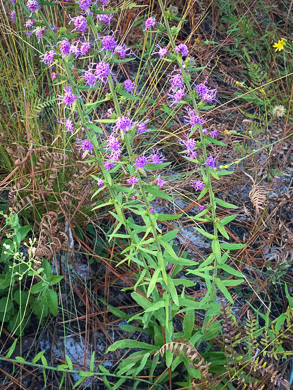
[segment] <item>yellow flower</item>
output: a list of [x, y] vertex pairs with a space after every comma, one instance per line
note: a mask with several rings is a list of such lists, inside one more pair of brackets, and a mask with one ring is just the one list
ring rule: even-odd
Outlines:
[[282, 39], [283, 40], [278, 40], [278, 42], [273, 44], [274, 49], [275, 47], [275, 52], [280, 51], [284, 49], [284, 40]]
[[198, 37], [197, 39], [196, 37], [195, 42], [200, 43], [200, 41]]
[[262, 93], [264, 93], [264, 89], [262, 87], [259, 91]]

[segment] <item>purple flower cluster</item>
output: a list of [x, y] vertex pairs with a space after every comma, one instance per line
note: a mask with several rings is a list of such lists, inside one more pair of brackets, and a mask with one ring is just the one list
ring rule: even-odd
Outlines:
[[131, 184], [131, 187], [133, 190], [135, 183], [136, 185], [139, 180], [137, 177], [133, 176], [131, 177], [126, 181], [130, 184]]
[[92, 153], [93, 149], [93, 145], [90, 140], [84, 139], [86, 140], [80, 141], [82, 140], [78, 140], [78, 149], [84, 152], [82, 156], [83, 159], [87, 153]]
[[[116, 53], [121, 57], [119, 58], [124, 59], [125, 57], [130, 55], [134, 53], [132, 51], [129, 47], [128, 49], [125, 44], [121, 44], [123, 45], [117, 45], [114, 50], [114, 53]], [[129, 50], [128, 54], [127, 51], [127, 50]]]
[[80, 77], [83, 78], [84, 78], [86, 86], [87, 85], [92, 86], [96, 83], [97, 79], [95, 75], [90, 71], [88, 70], [89, 71], [85, 71], [83, 76]]
[[72, 18], [71, 19], [70, 24], [72, 21], [75, 27], [76, 28], [71, 31], [73, 32], [77, 30], [84, 33], [87, 29], [87, 20], [84, 16], [80, 15], [79, 16]]
[[154, 149], [152, 154], [149, 157], [149, 163], [159, 165], [157, 164], [163, 163], [166, 159], [164, 155], [156, 150], [157, 149]]
[[199, 117], [196, 113], [194, 109], [190, 109], [188, 106], [186, 109], [188, 116], [183, 116], [186, 118], [187, 118], [191, 127], [191, 129], [197, 125], [198, 124], [202, 125], [205, 121], [204, 119]]
[[156, 44], [155, 46], [160, 50], [158, 52], [154, 52], [152, 53], [153, 55], [158, 54], [161, 58], [167, 55], [168, 53], [168, 49], [165, 47], [160, 47], [160, 46]]
[[96, 77], [98, 82], [102, 82], [106, 83], [107, 81], [107, 79], [111, 72], [109, 63], [107, 63], [102, 60], [101, 62], [92, 65], [95, 65], [95, 75]]
[[193, 159], [197, 156], [197, 152], [195, 151], [194, 150], [196, 146], [196, 141], [193, 139], [186, 136], [186, 138], [185, 140], [181, 140], [180, 139], [179, 144], [184, 146], [187, 149], [183, 151], [186, 153], [186, 157]]
[[62, 101], [58, 104], [64, 104], [66, 106], [72, 106], [75, 101], [76, 101], [77, 97], [76, 95], [72, 93], [72, 89], [71, 86], [67, 86], [65, 90], [65, 94], [62, 96], [61, 97]]
[[148, 130], [146, 126], [149, 121], [148, 119], [143, 122], [137, 124], [137, 135], [147, 131], [151, 131], [150, 130], [149, 128]]
[[172, 94], [168, 94], [168, 97], [174, 100], [173, 101], [173, 103], [172, 101], [171, 106], [175, 104], [176, 104], [180, 103], [183, 98], [185, 95], [185, 90], [184, 88], [180, 88], [182, 89], [178, 89], [172, 96]]
[[171, 90], [174, 92], [178, 89], [183, 89], [184, 87], [184, 82], [183, 78], [180, 73], [179, 74], [171, 75], [169, 75], [170, 79], [171, 86]]
[[187, 56], [189, 52], [187, 46], [184, 44], [179, 44], [179, 45], [175, 47], [175, 51], [183, 57]]
[[77, 2], [79, 6], [82, 11], [87, 11], [92, 5], [92, 0], [78, 0], [80, 1], [75, 1]]
[[203, 164], [203, 165], [207, 165], [208, 166], [212, 169], [214, 169], [216, 165], [216, 160], [218, 156], [217, 156], [214, 158], [210, 155]]
[[108, 24], [109, 25], [111, 20], [114, 15], [115, 14], [100, 14], [102, 15], [97, 15], [97, 18], [98, 20]]
[[38, 9], [39, 11], [39, 5], [37, 0], [28, 0], [26, 5], [29, 10], [30, 10], [31, 14], [37, 11]]
[[74, 125], [71, 119], [69, 118], [65, 118], [59, 122], [65, 125], [66, 130], [62, 130], [65, 132], [69, 132], [73, 133], [75, 130]]
[[113, 52], [117, 45], [115, 40], [112, 36], [108, 35], [107, 36], [103, 36], [102, 40], [101, 38], [102, 44], [102, 49]]
[[129, 79], [125, 80], [123, 84], [124, 88], [127, 92], [132, 93], [135, 89], [137, 86], [136, 84]]
[[196, 190], [194, 191], [199, 191], [203, 189], [204, 189], [205, 185], [206, 184], [199, 180], [194, 180], [192, 181], [191, 182], [191, 186]]
[[116, 121], [114, 129], [115, 132], [121, 130], [125, 133], [132, 129], [132, 123], [130, 119], [130, 118], [123, 116], [121, 117], [119, 117]]
[[160, 174], [156, 180], [156, 183], [159, 187], [160, 188], [165, 184], [168, 182], [163, 180], [160, 178]]
[[44, 54], [40, 56], [42, 63], [43, 61], [45, 65], [50, 65], [54, 62], [54, 58], [56, 54], [54, 50], [51, 50], [49, 51]]
[[155, 21], [157, 20], [153, 17], [151, 17], [147, 19], [145, 23], [145, 30], [147, 30], [155, 26], [157, 22]]
[[206, 82], [196, 85], [195, 89], [199, 96], [200, 97], [210, 103], [211, 103], [215, 100], [216, 100], [217, 89], [211, 89], [206, 86], [206, 84], [207, 80], [204, 81]]

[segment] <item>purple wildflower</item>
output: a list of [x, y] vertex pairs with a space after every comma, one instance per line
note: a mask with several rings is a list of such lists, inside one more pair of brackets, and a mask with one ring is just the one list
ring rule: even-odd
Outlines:
[[207, 159], [202, 165], [207, 165], [212, 169], [214, 169], [216, 165], [216, 161], [214, 160], [216, 160], [218, 156], [217, 156], [214, 158], [210, 155]]
[[197, 180], [193, 180], [195, 181], [191, 181], [191, 185], [195, 190], [196, 191], [202, 190], [205, 187], [205, 183], [201, 182], [203, 181]]
[[152, 154], [147, 158], [149, 158], [149, 162], [153, 164], [159, 164], [165, 162], [163, 161], [167, 159], [165, 157], [162, 153], [158, 152], [154, 149]]
[[42, 38], [45, 30], [46, 30], [46, 26], [45, 26], [41, 28], [39, 27], [37, 27], [34, 31], [36, 35], [37, 39], [38, 37], [38, 41], [39, 43]]
[[56, 23], [55, 25], [51, 25], [51, 27], [53, 31], [57, 31], [57, 28]]
[[[117, 53], [121, 58], [122, 59], [126, 58], [124, 57], [131, 55], [129, 54], [133, 54], [132, 50], [129, 48], [127, 48], [125, 44], [121, 44], [123, 45], [117, 45], [114, 50], [114, 53]], [[127, 53], [127, 50], [129, 50], [129, 53]]]
[[100, 21], [103, 21], [105, 23], [110, 24], [110, 22], [112, 18], [115, 15], [113, 14], [100, 14], [102, 15], [97, 15], [97, 19]]
[[101, 189], [104, 185], [104, 182], [102, 180], [98, 180], [98, 185]]
[[91, 47], [90, 43], [86, 41], [87, 42], [83, 42], [80, 47], [80, 53], [83, 55], [87, 54], [91, 48]]
[[84, 152], [82, 156], [83, 159], [87, 153], [88, 151], [88, 153], [92, 153], [93, 147], [93, 143], [92, 145], [91, 141], [86, 139], [87, 140], [83, 140], [79, 146], [79, 150], [82, 150]]
[[77, 46], [78, 42], [74, 42], [74, 43], [70, 45], [70, 53], [74, 55], [76, 58], [81, 54], [80, 51], [79, 47]]
[[15, 3], [15, 0], [10, 0], [12, 5], [16, 4]]
[[216, 100], [217, 89], [210, 89], [202, 96], [203, 100], [205, 100], [210, 103], [211, 103], [215, 100]]
[[125, 90], [128, 92], [132, 93], [135, 89], [137, 86], [136, 84], [129, 79], [128, 79], [124, 81], [123, 85]]
[[211, 137], [216, 138], [218, 135], [218, 133], [216, 129], [212, 130], [210, 133]]
[[205, 207], [204, 205], [200, 205], [199, 208], [200, 211], [202, 211], [206, 208]]
[[156, 48], [157, 46], [159, 50], [158, 52], [154, 52], [152, 53], [153, 55], [157, 54], [160, 56], [158, 57], [163, 57], [168, 54], [168, 49], [166, 47], [162, 47], [162, 48], [158, 45], [156, 43]]
[[160, 178], [160, 174], [156, 180], [156, 183], [159, 187], [160, 188], [165, 184], [168, 182], [163, 180]]
[[102, 37], [102, 47], [105, 51], [106, 50], [113, 52], [117, 45], [115, 39], [111, 36], [109, 35]]
[[150, 211], [150, 213], [154, 213], [156, 211], [152, 208], [148, 211]]
[[42, 62], [46, 65], [50, 65], [54, 62], [54, 58], [56, 54], [54, 50], [51, 50], [49, 51], [44, 54], [40, 56]]
[[99, 4], [106, 5], [108, 4], [110, 0], [97, 0], [101, 3]]
[[182, 89], [184, 86], [184, 82], [183, 77], [179, 74], [175, 74], [177, 75], [170, 76], [171, 88], [174, 93], [176, 89]]
[[31, 11], [31, 14], [37, 11], [38, 9], [39, 11], [39, 5], [37, 0], [28, 0], [27, 5], [26, 3], [27, 8]]
[[121, 150], [116, 150], [118, 151], [114, 151], [108, 156], [107, 157], [108, 159], [115, 162], [118, 161], [121, 155]]
[[133, 196], [132, 199], [132, 200], [136, 200], [137, 198], [137, 196]]
[[92, 6], [92, 0], [78, 0], [80, 1], [76, 1], [79, 5], [80, 9], [83, 11], [85, 11]]
[[131, 121], [128, 117], [122, 116], [117, 119], [115, 125], [115, 131], [119, 130], [123, 130], [125, 134], [126, 131], [127, 132], [132, 129], [132, 125]]
[[194, 150], [196, 146], [196, 142], [194, 139], [187, 137], [186, 136], [186, 140], [180, 140], [179, 143], [180, 144], [186, 147], [186, 150], [184, 150], [184, 153], [187, 153], [187, 157], [191, 158], [195, 158], [197, 154]]
[[140, 134], [147, 131], [150, 131], [150, 129], [148, 129], [147, 130], [146, 125], [149, 121], [148, 119], [146, 120], [145, 121], [138, 124], [137, 127], [137, 134]]
[[51, 75], [50, 74], [52, 80], [55, 80], [57, 78], [58, 74], [56, 72], [52, 72]]
[[95, 71], [95, 75], [100, 82], [105, 82], [107, 81], [103, 79], [105, 79], [109, 76], [111, 72], [110, 70], [110, 66], [109, 64], [104, 62], [105, 61], [102, 61], [94, 65], [96, 65]]
[[24, 26], [27, 27], [33, 27], [35, 20], [36, 19], [29, 19], [25, 22]]
[[130, 177], [127, 181], [130, 185], [131, 183], [131, 187], [133, 190], [135, 183], [136, 185], [139, 180], [139, 179], [134, 176], [132, 177]]
[[122, 146], [118, 138], [116, 138], [112, 133], [107, 140], [107, 150], [118, 151], [120, 151]]
[[205, 122], [204, 119], [200, 118], [196, 113], [194, 109], [187, 108], [186, 110], [188, 114], [188, 116], [183, 116], [186, 118], [188, 118], [189, 122], [189, 123], [191, 127], [192, 128], [198, 124], [203, 124]]
[[181, 54], [182, 58], [183, 57], [187, 56], [189, 52], [187, 46], [184, 44], [179, 44], [179, 45], [175, 47], [175, 51], [180, 54]]
[[107, 160], [104, 164], [106, 170], [108, 171], [115, 167], [115, 164], [109, 160]]
[[150, 28], [155, 26], [156, 24], [157, 23], [155, 18], [153, 17], [151, 17], [147, 19], [145, 23], [145, 30], [151, 29]]
[[85, 71], [84, 75], [82, 76], [85, 80], [85, 84], [91, 86], [93, 86], [96, 82], [97, 81], [96, 76], [92, 73], [90, 72], [92, 71]]
[[65, 106], [70, 106], [76, 101], [77, 97], [77, 96], [72, 93], [72, 91], [71, 86], [69, 86], [65, 89], [65, 92], [64, 96], [61, 96], [62, 100], [59, 104], [65, 104]]
[[11, 10], [10, 12], [11, 20], [14, 24], [15, 22], [16, 11], [15, 10]]
[[141, 157], [136, 158], [134, 164], [136, 168], [136, 170], [140, 169], [144, 171], [144, 169], [148, 162], [148, 160], [145, 156], [144, 154], [140, 156]]
[[73, 133], [75, 130], [72, 120], [69, 118], [64, 118], [64, 120], [59, 122], [62, 123], [63, 123], [66, 129], [67, 130], [62, 130], [65, 132], [69, 132]]
[[85, 32], [87, 29], [87, 21], [85, 17], [81, 15], [78, 16], [73, 18], [72, 18], [70, 22], [70, 24], [72, 20], [73, 21], [75, 28], [75, 29], [71, 31], [73, 32], [77, 30], [82, 31], [80, 32]]
[[207, 81], [206, 79], [203, 83], [196, 85], [195, 89], [199, 96], [200, 97], [204, 100], [208, 101], [208, 102], [212, 103], [213, 100], [216, 100], [217, 89], [210, 89], [205, 85]]
[[180, 102], [185, 95], [185, 91], [184, 88], [182, 89], [178, 89], [175, 93], [174, 95], [168, 94], [168, 95], [172, 100], [173, 98], [173, 101], [171, 105], [171, 106], [175, 104], [180, 103]]
[[60, 43], [60, 51], [62, 55], [62, 59], [63, 58], [70, 55], [70, 48], [71, 46], [68, 40], [66, 39], [64, 39], [57, 43]]

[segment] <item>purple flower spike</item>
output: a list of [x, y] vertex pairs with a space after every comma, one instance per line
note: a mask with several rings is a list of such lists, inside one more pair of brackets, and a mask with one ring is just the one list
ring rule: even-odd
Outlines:
[[114, 152], [120, 151], [122, 146], [118, 138], [116, 138], [112, 133], [107, 140], [107, 150], [116, 151]]
[[214, 169], [216, 165], [216, 160], [218, 156], [217, 156], [214, 158], [210, 155], [207, 159], [202, 165], [207, 165], [212, 169]]
[[175, 51], [180, 54], [181, 54], [182, 58], [183, 57], [187, 56], [189, 52], [187, 46], [184, 44], [179, 44], [179, 45], [175, 47]]
[[186, 150], [184, 150], [184, 153], [186, 153], [188, 158], [195, 158], [197, 154], [194, 150], [196, 146], [196, 142], [194, 139], [187, 137], [186, 136], [186, 140], [180, 140], [179, 143], [180, 144], [186, 147]]
[[97, 15], [97, 18], [98, 20], [108, 24], [109, 25], [111, 20], [114, 15], [115, 14], [100, 14], [102, 15]]
[[45, 54], [40, 56], [42, 62], [46, 65], [50, 65], [54, 62], [54, 58], [56, 54], [54, 50], [51, 50], [45, 53]]
[[106, 50], [113, 52], [117, 45], [115, 40], [112, 36], [108, 35], [102, 38], [102, 47], [105, 51]]
[[44, 32], [45, 31], [47, 27], [45, 26], [41, 28], [39, 27], [37, 27], [34, 31], [36, 35], [37, 39], [38, 37], [38, 42], [40, 42], [43, 36]]
[[193, 180], [195, 181], [191, 181], [191, 185], [195, 190], [196, 191], [202, 190], [205, 187], [205, 183], [201, 182], [203, 181], [197, 180]]
[[33, 27], [35, 20], [36, 19], [29, 19], [25, 22], [24, 27]]
[[16, 11], [15, 10], [11, 10], [10, 12], [11, 20], [14, 24], [15, 22]]
[[218, 135], [217, 129], [216, 131], [215, 129], [210, 132], [211, 137], [216, 138]]
[[123, 84], [124, 88], [127, 92], [132, 93], [135, 89], [137, 86], [136, 84], [129, 79], [125, 80]]
[[65, 106], [71, 106], [76, 101], [77, 97], [77, 96], [72, 93], [72, 90], [70, 86], [69, 86], [65, 89], [65, 92], [64, 96], [61, 96], [62, 100], [59, 104], [65, 104]]
[[87, 42], [84, 42], [81, 44], [80, 51], [81, 54], [84, 55], [88, 53], [90, 51], [91, 47], [90, 43], [86, 41]]
[[26, 5], [29, 10], [30, 10], [31, 14], [37, 11], [38, 9], [39, 11], [39, 5], [37, 0], [28, 0], [27, 4]]
[[139, 168], [140, 169], [144, 171], [144, 169], [148, 162], [148, 159], [143, 155], [141, 155], [141, 156], [135, 159], [135, 161], [134, 165], [136, 168], [136, 172]]
[[64, 120], [59, 122], [62, 123], [63, 123], [66, 129], [67, 130], [62, 130], [65, 132], [69, 132], [73, 133], [75, 130], [72, 120], [69, 118], [64, 118]]
[[[121, 44], [123, 45], [119, 45], [115, 47], [114, 53], [116, 53], [121, 57], [119, 58], [124, 59], [125, 57], [130, 55], [134, 53], [132, 51], [129, 47], [128, 49], [125, 44]], [[129, 50], [128, 54], [127, 51], [127, 50]]]
[[74, 42], [74, 43], [70, 45], [70, 53], [74, 55], [76, 59], [81, 53], [80, 52], [80, 50], [78, 46], [77, 47], [78, 42]]
[[155, 26], [156, 24], [157, 23], [155, 18], [153, 17], [151, 17], [147, 19], [145, 23], [145, 30], [151, 29], [150, 28]]
[[154, 52], [152, 53], [153, 55], [158, 54], [161, 58], [167, 55], [168, 53], [168, 49], [166, 47], [162, 47], [162, 48], [158, 45], [156, 43], [156, 48], [157, 46], [159, 50], [158, 52]]
[[148, 129], [147, 130], [146, 125], [149, 121], [148, 119], [146, 120], [145, 121], [138, 124], [137, 125], [137, 135], [147, 131], [149, 131], [152, 129]]
[[155, 164], [157, 165], [164, 162], [166, 159], [164, 155], [162, 153], [158, 152], [154, 149], [152, 154], [148, 157], [151, 164]]
[[185, 90], [183, 89], [178, 89], [175, 93], [174, 95], [168, 94], [168, 95], [172, 100], [173, 98], [173, 103], [172, 101], [171, 106], [175, 104], [180, 103], [182, 99], [185, 95]]
[[184, 88], [184, 81], [182, 76], [180, 75], [182, 74], [178, 74], [170, 76], [169, 75], [171, 84], [171, 89], [174, 93], [176, 90], [176, 89], [180, 89]]
[[89, 9], [92, 5], [92, 0], [78, 0], [80, 1], [75, 1], [78, 3], [81, 10], [84, 11], [88, 10], [88, 7]]
[[87, 29], [87, 21], [85, 17], [81, 15], [78, 16], [71, 19], [71, 21], [73, 21], [75, 28], [75, 29], [71, 31], [73, 32], [77, 30], [78, 30], [84, 33]]
[[84, 152], [82, 156], [83, 159], [88, 151], [89, 154], [90, 153], [92, 153], [93, 147], [93, 145], [90, 140], [83, 140], [79, 146], [78, 144], [79, 150], [85, 151]]
[[156, 183], [159, 187], [160, 188], [165, 184], [168, 182], [163, 180], [160, 178], [160, 174], [156, 180]]
[[96, 82], [97, 80], [95, 75], [89, 71], [85, 71], [84, 75], [82, 76], [85, 80], [85, 84], [91, 86], [93, 86]]
[[104, 164], [106, 170], [108, 171], [115, 167], [115, 164], [109, 160], [107, 160]]
[[206, 121], [205, 120], [199, 117], [196, 113], [194, 109], [186, 108], [186, 110], [188, 114], [188, 116], [183, 116], [189, 120], [189, 123], [191, 127], [191, 129], [198, 124], [202, 124]]
[[96, 76], [98, 81], [106, 83], [107, 81], [107, 79], [111, 72], [110, 69], [110, 65], [108, 64], [103, 61], [100, 62], [94, 65], [96, 65], [95, 72], [95, 76]]
[[101, 189], [104, 185], [104, 182], [102, 180], [98, 180], [98, 185]]
[[68, 40], [66, 39], [64, 39], [57, 43], [61, 44], [60, 45], [60, 51], [62, 55], [62, 59], [63, 58], [70, 55], [70, 46], [71, 46]]
[[134, 176], [132, 177], [130, 177], [127, 181], [130, 185], [131, 183], [131, 189], [133, 189], [135, 184], [138, 184], [136, 183], [140, 180]]
[[116, 122], [114, 129], [115, 131], [119, 130], [123, 130], [125, 134], [126, 131], [127, 132], [132, 129], [132, 125], [131, 121], [128, 117], [122, 116], [117, 119]]

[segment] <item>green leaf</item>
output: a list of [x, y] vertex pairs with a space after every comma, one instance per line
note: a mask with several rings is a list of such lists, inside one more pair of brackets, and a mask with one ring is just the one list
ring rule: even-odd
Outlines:
[[175, 215], [171, 214], [157, 214], [156, 217], [157, 220], [160, 221], [174, 220], [179, 218], [184, 214], [179, 214]]
[[153, 290], [154, 289], [158, 278], [161, 270], [159, 269], [161, 268], [157, 268], [154, 273], [149, 284], [147, 292], [147, 296], [148, 298], [151, 294]]
[[166, 242], [172, 241], [177, 235], [179, 231], [179, 229], [174, 229], [172, 230], [171, 230], [165, 234], [160, 236], [159, 235], [159, 240], [162, 241], [162, 240]]
[[233, 299], [231, 295], [224, 284], [221, 279], [217, 278], [215, 278], [215, 281], [220, 290], [226, 298], [227, 300], [233, 304], [234, 304], [234, 303]]
[[28, 226], [24, 226], [18, 229], [15, 235], [14, 235], [16, 239], [15, 241], [16, 241], [18, 245], [22, 242], [27, 235], [30, 230], [31, 230], [31, 226], [29, 224]]
[[118, 93], [118, 94], [128, 98], [130, 100], [136, 101], [141, 99], [140, 98], [136, 96], [135, 96], [132, 94], [122, 90], [116, 92]]
[[63, 276], [59, 275], [53, 275], [50, 280], [49, 282], [51, 286], [56, 284], [60, 282], [63, 278]]
[[170, 162], [165, 162], [167, 163], [153, 164], [148, 164], [146, 165], [146, 169], [154, 170], [158, 170], [163, 169], [172, 163]]
[[207, 144], [212, 143], [217, 145], [226, 146], [226, 144], [214, 138], [210, 137], [208, 137], [207, 139], [206, 137]]
[[149, 308], [145, 310], [146, 314], [148, 312], [153, 312], [159, 310], [161, 308], [165, 307], [165, 302], [163, 301], [159, 301], [153, 304]]
[[221, 219], [220, 223], [223, 225], [225, 225], [230, 222], [234, 220], [237, 216], [237, 214], [233, 214], [235, 215], [231, 215], [226, 217], [222, 219]]
[[8, 358], [10, 358], [14, 351], [17, 343], [18, 339], [15, 339], [8, 352], [5, 357]]
[[232, 204], [228, 203], [218, 198], [215, 198], [215, 202], [219, 205], [225, 208], [237, 209], [239, 207]]
[[221, 259], [221, 250], [219, 240], [217, 237], [216, 239], [212, 241], [212, 250], [216, 257], [219, 262]]
[[113, 58], [113, 59], [108, 62], [110, 63], [125, 63], [135, 60], [135, 58], [133, 57], [125, 59], [119, 59]]
[[220, 222], [216, 222], [216, 224], [215, 224], [220, 233], [227, 239], [229, 240], [230, 238], [224, 227]]
[[139, 372], [143, 370], [145, 366], [150, 355], [150, 353], [145, 353], [138, 368], [137, 369], [133, 374], [133, 376], [137, 376], [139, 373]]
[[184, 338], [189, 340], [192, 334], [194, 328], [195, 318], [195, 312], [194, 310], [191, 310], [187, 311], [184, 317], [183, 324], [183, 326]]
[[99, 298], [100, 301], [107, 307], [110, 312], [116, 316], [116, 317], [121, 318], [128, 320], [131, 317], [119, 309], [112, 306], [108, 304], [103, 299]]
[[144, 189], [148, 192], [157, 197], [167, 200], [172, 201], [172, 197], [167, 194], [164, 192], [153, 187], [149, 186], [148, 186]]
[[37, 363], [38, 360], [41, 359], [41, 358], [45, 352], [44, 350], [42, 351], [41, 351], [33, 358], [32, 362], [33, 364]]
[[93, 351], [90, 362], [90, 372], [93, 372], [94, 371], [95, 357], [95, 351]]
[[58, 296], [55, 290], [51, 289], [47, 289], [44, 294], [48, 304], [48, 307], [51, 313], [55, 316], [57, 316], [58, 310]]
[[195, 227], [196, 230], [203, 235], [208, 238], [214, 240], [215, 236], [211, 234], [206, 232], [206, 231], [201, 228]]
[[220, 179], [218, 175], [217, 176], [217, 172], [213, 169], [209, 169], [210, 174], [217, 180], [219, 180]]
[[226, 264], [222, 264], [218, 266], [220, 267], [218, 268], [220, 268], [232, 275], [234, 275], [238, 277], [242, 277], [243, 279], [243, 274], [239, 271], [234, 269], [234, 268], [231, 267]]
[[44, 259], [42, 263], [42, 267], [44, 270], [45, 276], [46, 274], [47, 279], [50, 279], [53, 275], [50, 263], [45, 259]]
[[177, 305], [179, 308], [179, 301], [177, 291], [173, 282], [172, 277], [171, 279], [170, 275], [167, 275], [167, 278], [169, 290], [172, 298], [176, 306]]
[[226, 170], [220, 170], [222, 171], [217, 171], [218, 176], [220, 176], [229, 175], [234, 173], [234, 171]]
[[65, 354], [65, 359], [70, 370], [73, 370], [73, 365], [71, 360], [68, 355]]
[[238, 250], [246, 247], [248, 245], [244, 244], [230, 243], [220, 243], [220, 247], [224, 249], [231, 250]]
[[149, 344], [135, 340], [129, 339], [123, 339], [125, 340], [120, 340], [115, 342], [107, 349], [106, 353], [115, 351], [118, 349], [125, 349], [140, 348], [150, 350], [156, 350], [156, 346], [155, 348], [154, 345]]

